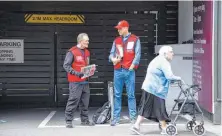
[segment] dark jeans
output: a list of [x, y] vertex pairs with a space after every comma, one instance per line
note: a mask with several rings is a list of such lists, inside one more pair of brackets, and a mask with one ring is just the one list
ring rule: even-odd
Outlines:
[[89, 84], [79, 84], [70, 82], [69, 85], [69, 96], [66, 107], [65, 112], [65, 118], [66, 122], [71, 122], [73, 119], [74, 113], [76, 110], [79, 104], [80, 112], [80, 117], [82, 122], [88, 121], [88, 108], [90, 96]]

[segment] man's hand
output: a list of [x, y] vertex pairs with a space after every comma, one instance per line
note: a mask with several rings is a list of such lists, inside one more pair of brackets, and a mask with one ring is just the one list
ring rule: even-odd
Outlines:
[[134, 70], [135, 65], [133, 64], [132, 63], [129, 69], [130, 71]]
[[83, 73], [79, 72], [77, 76], [80, 78], [81, 78], [85, 75]]
[[122, 60], [121, 59], [120, 57], [116, 57], [111, 59], [113, 63], [113, 65], [115, 65]]

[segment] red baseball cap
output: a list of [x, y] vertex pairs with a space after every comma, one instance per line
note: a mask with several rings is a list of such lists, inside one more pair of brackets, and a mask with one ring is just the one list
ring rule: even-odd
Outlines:
[[117, 26], [115, 26], [116, 29], [120, 29], [124, 27], [129, 27], [129, 23], [125, 20], [123, 20], [119, 22]]

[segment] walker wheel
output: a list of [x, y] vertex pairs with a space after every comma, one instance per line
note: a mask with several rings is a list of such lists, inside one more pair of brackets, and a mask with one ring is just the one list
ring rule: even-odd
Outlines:
[[198, 136], [203, 136], [205, 134], [205, 130], [203, 126], [204, 125], [194, 125], [193, 130], [194, 134]]
[[186, 129], [189, 131], [192, 131], [194, 126], [196, 123], [193, 121], [188, 121], [186, 125]]
[[169, 125], [167, 125], [166, 130], [167, 135], [169, 136], [173, 136], [177, 134], [177, 129], [175, 125], [171, 124]]

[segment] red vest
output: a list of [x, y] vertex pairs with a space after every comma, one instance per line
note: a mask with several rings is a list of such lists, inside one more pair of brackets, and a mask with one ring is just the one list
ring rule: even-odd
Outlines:
[[[89, 51], [86, 49], [84, 49], [84, 55], [81, 51], [81, 49], [80, 49], [76, 46], [75, 46], [70, 49], [68, 50], [73, 54], [74, 58], [72, 65], [72, 67], [75, 71], [80, 72], [81, 72], [81, 67], [87, 66], [88, 65], [87, 63], [89, 62], [87, 62], [90, 55]], [[71, 82], [82, 82], [86, 80], [85, 78], [83, 79], [79, 78], [79, 77], [72, 74], [68, 73], [68, 81]]]
[[[116, 45], [121, 43], [120, 42], [121, 41], [122, 41], [121, 44], [122, 44], [123, 48], [123, 51], [124, 55], [121, 62], [120, 62], [115, 65], [114, 64], [114, 69], [118, 69], [122, 67], [128, 69], [129, 69], [129, 68], [131, 65], [135, 56], [135, 48], [136, 42], [138, 38], [138, 37], [133, 34], [132, 33], [124, 44], [123, 41], [123, 40], [121, 36], [117, 37], [114, 42], [115, 42], [115, 44], [117, 52], [116, 51], [117, 55], [119, 53]], [[138, 65], [137, 65], [133, 68], [137, 69], [138, 67]]]

